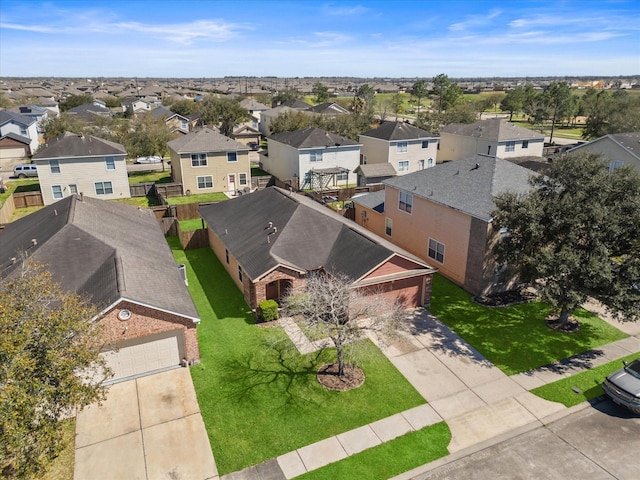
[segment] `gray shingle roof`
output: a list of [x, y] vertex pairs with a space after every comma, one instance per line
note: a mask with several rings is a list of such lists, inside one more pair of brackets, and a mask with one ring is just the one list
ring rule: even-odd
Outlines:
[[544, 135], [522, 127], [517, 126], [502, 119], [498, 118], [484, 120], [471, 124], [451, 124], [442, 128], [440, 132], [488, 139], [501, 142], [502, 141], [529, 139], [539, 139], [544, 140]]
[[127, 155], [125, 147], [120, 144], [92, 136], [65, 132], [42, 146], [42, 147], [32, 159], [37, 160], [64, 157], [83, 157], [113, 155]]
[[[398, 252], [418, 263], [425, 268], [430, 268], [427, 264], [358, 226], [312, 200], [300, 195], [293, 194], [271, 187], [266, 189], [228, 201], [201, 207], [200, 213], [210, 227], [222, 240], [228, 249], [238, 261], [243, 270], [251, 279], [256, 280], [280, 264], [302, 271], [308, 271], [323, 267], [331, 272], [340, 272], [356, 280]], [[275, 229], [267, 227], [270, 221], [277, 232], [269, 235]]]
[[338, 104], [334, 102], [327, 102], [308, 108], [308, 111], [315, 113], [326, 115], [339, 115], [350, 114], [349, 111]]
[[311, 108], [311, 105], [301, 100], [297, 99], [291, 99], [281, 103], [280, 106], [284, 106], [292, 108], [298, 110]]
[[609, 134], [573, 148], [568, 151], [570, 152], [574, 152], [597, 142], [603, 141], [603, 139], [610, 139], [628, 151], [635, 156], [640, 159], [640, 132], [632, 132], [628, 133]]
[[361, 134], [360, 136], [372, 137], [389, 141], [421, 139], [430, 138], [437, 138], [437, 136], [425, 130], [419, 128], [407, 123], [401, 122], [383, 122], [379, 127], [367, 131]]
[[299, 149], [314, 148], [323, 148], [337, 146], [354, 146], [360, 144], [352, 140], [315, 127], [307, 127], [307, 128], [290, 132], [281, 132], [270, 136], [267, 139], [292, 146]]
[[24, 144], [29, 145], [30, 145], [31, 141], [31, 139], [27, 137], [17, 134], [13, 132], [9, 132], [1, 137], [0, 138], [0, 139], [9, 138]]
[[[27, 251], [30, 258], [47, 265], [54, 278], [64, 289], [87, 295], [99, 309], [104, 309], [118, 299], [126, 299], [161, 310], [171, 312], [197, 321], [198, 314], [155, 217], [150, 211], [114, 202], [105, 201], [88, 197], [70, 196], [7, 225], [4, 232], [0, 237], [0, 276], [9, 275], [17, 266], [11, 264], [11, 257], [19, 257], [20, 252]], [[36, 239], [37, 245], [32, 245], [32, 239]]]
[[35, 119], [6, 110], [0, 110], [0, 125], [13, 121], [14, 122], [25, 126], [29, 126], [37, 121]]
[[506, 191], [512, 191], [518, 193], [527, 193], [531, 188], [529, 179], [534, 173], [530, 170], [502, 159], [483, 155], [478, 155], [470, 158], [439, 164], [433, 167], [410, 174], [389, 179], [382, 182], [388, 185], [440, 204], [445, 205], [485, 221], [491, 221], [491, 212], [496, 208], [492, 197]]
[[263, 111], [272, 108], [253, 99], [247, 98], [240, 101], [240, 106], [245, 109], [251, 111]]
[[185, 153], [198, 153], [215, 152], [238, 151], [249, 150], [249, 147], [217, 132], [211, 129], [205, 127], [171, 141], [167, 144], [171, 149], [180, 154]]
[[353, 198], [352, 201], [355, 203], [382, 213], [384, 212], [384, 205], [386, 193], [384, 189], [373, 192], [368, 193], [368, 194]]
[[360, 172], [366, 177], [371, 178], [369, 177], [395, 176], [397, 173], [393, 165], [387, 162], [382, 163], [376, 163], [359, 165], [354, 171], [356, 172]]

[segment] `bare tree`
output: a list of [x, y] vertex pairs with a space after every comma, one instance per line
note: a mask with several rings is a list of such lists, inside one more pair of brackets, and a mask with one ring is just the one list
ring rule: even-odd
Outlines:
[[401, 302], [392, 303], [380, 293], [363, 292], [352, 286], [352, 279], [342, 274], [332, 275], [325, 272], [318, 272], [308, 276], [306, 286], [300, 289], [293, 289], [288, 293], [283, 302], [286, 310], [289, 314], [303, 316], [308, 328], [318, 334], [329, 338], [336, 350], [339, 377], [345, 375], [345, 368], [346, 344], [362, 338], [369, 332], [376, 333], [380, 337], [391, 337], [403, 315]]

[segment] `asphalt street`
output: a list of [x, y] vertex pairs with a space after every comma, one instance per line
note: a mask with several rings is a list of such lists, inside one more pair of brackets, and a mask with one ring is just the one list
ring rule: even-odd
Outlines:
[[462, 479], [468, 480], [503, 479], [612, 480], [635, 480], [640, 478], [640, 419], [607, 399], [546, 426], [541, 427], [413, 477], [414, 480], [429, 480]]

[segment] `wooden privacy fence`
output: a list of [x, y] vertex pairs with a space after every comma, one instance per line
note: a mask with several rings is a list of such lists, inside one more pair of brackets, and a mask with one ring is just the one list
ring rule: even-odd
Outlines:
[[39, 206], [44, 206], [43, 198], [41, 192], [22, 192], [18, 193], [13, 193], [12, 195], [15, 207], [16, 208], [23, 208]]
[[132, 198], [139, 197], [144, 197], [150, 194], [154, 195], [153, 189], [155, 184], [152, 181], [147, 183], [134, 184], [129, 186], [130, 190], [130, 194]]

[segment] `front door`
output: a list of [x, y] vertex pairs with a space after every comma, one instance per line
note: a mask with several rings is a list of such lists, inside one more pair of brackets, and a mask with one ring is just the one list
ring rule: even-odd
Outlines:
[[236, 189], [236, 182], [235, 178], [236, 178], [235, 174], [229, 174], [228, 177], [228, 190], [231, 191], [235, 191]]

